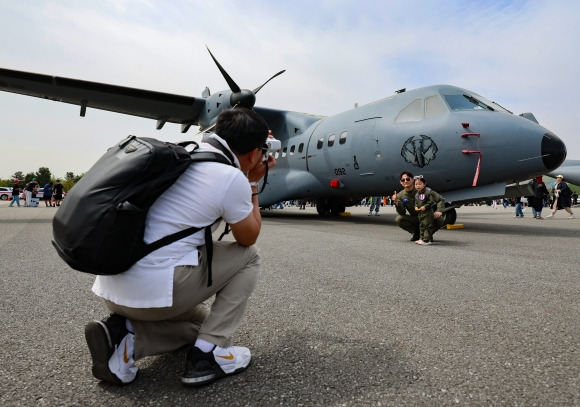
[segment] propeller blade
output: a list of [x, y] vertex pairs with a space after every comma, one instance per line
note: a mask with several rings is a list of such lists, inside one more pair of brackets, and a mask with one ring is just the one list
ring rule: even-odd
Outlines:
[[228, 84], [231, 90], [235, 93], [240, 92], [240, 88], [228, 74], [223, 67], [222, 67], [206, 45], [206, 47], [212, 58]]
[[280, 75], [286, 71], [284, 70], [281, 71], [274, 75], [264, 83], [260, 86], [253, 90], [254, 94], [257, 94], [260, 89], [264, 86], [270, 81], [276, 77]]

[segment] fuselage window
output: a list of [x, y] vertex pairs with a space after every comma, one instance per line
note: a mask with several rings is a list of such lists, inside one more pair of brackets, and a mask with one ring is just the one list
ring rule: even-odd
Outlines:
[[332, 147], [334, 145], [335, 137], [337, 137], [333, 134], [329, 136], [328, 143], [328, 147]]
[[287, 151], [287, 147], [284, 147], [282, 151], [282, 157], [286, 157]]
[[347, 136], [347, 132], [345, 131], [340, 134], [339, 143], [340, 145], [341, 143], [341, 145], [346, 143]]
[[322, 137], [318, 139], [317, 148], [318, 149], [322, 149], [324, 141], [324, 137]]
[[395, 121], [399, 123], [404, 122], [410, 122], [421, 121], [423, 113], [422, 110], [423, 102], [422, 104], [422, 99], [417, 99], [412, 102], [399, 113]]
[[435, 96], [430, 96], [425, 99], [425, 118], [427, 119], [432, 118], [438, 116], [442, 114], [446, 111], [445, 107], [443, 103], [436, 94]]
[[292, 145], [290, 149], [290, 155], [294, 155], [295, 147], [295, 145]]
[[298, 148], [298, 153], [302, 153], [303, 152], [304, 144], [305, 143], [301, 143]]

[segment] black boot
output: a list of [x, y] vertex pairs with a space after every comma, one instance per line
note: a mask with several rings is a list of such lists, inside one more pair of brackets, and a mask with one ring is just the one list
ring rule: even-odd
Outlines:
[[415, 233], [414, 231], [413, 236], [411, 239], [411, 242], [414, 242], [420, 239], [421, 237], [419, 235], [419, 229], [415, 229]]
[[420, 234], [419, 229], [416, 229], [413, 234], [412, 238], [410, 240], [414, 242], [415, 241], [419, 240], [420, 238]]

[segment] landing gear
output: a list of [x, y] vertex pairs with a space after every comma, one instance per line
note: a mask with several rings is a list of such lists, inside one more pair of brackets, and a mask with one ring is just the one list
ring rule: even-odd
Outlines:
[[345, 211], [346, 207], [345, 203], [335, 202], [318, 202], [316, 206], [319, 215], [326, 215], [331, 214], [329, 215], [337, 216]]
[[345, 212], [346, 206], [343, 204], [335, 203], [331, 205], [331, 214], [335, 216], [337, 216], [342, 213]]
[[320, 216], [327, 214], [329, 211], [329, 207], [325, 204], [319, 202], [316, 206], [317, 212]]
[[445, 216], [445, 220], [444, 225], [451, 224], [451, 225], [455, 224], [457, 218], [457, 214], [455, 208], [448, 208], [450, 209], [446, 209]]

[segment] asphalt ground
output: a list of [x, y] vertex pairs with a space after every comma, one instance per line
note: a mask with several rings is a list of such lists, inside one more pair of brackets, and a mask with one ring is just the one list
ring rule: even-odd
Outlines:
[[94, 277], [70, 270], [51, 247], [51, 220], [56, 208], [8, 208], [6, 202], [0, 202], [0, 344], [0, 406], [275, 406], [580, 406], [580, 312], [579, 299], [580, 219], [568, 219], [561, 210], [556, 218], [541, 220], [513, 217], [513, 208], [469, 207], [458, 209], [458, 222], [466, 228], [436, 232], [434, 246], [421, 247], [409, 241], [410, 235], [394, 225], [394, 208], [381, 208], [380, 217], [368, 217], [366, 207], [351, 208], [351, 217], [318, 217], [314, 208], [263, 211], [263, 230], [258, 243], [264, 268], [235, 343], [251, 348], [254, 360], [246, 371], [201, 388], [184, 388], [180, 381], [183, 365], [182, 351], [139, 360], [140, 374], [134, 383], [123, 388], [101, 383], [92, 377], [90, 356], [84, 340], [84, 326], [89, 320], [102, 318], [108, 314], [102, 302], [89, 291]]

